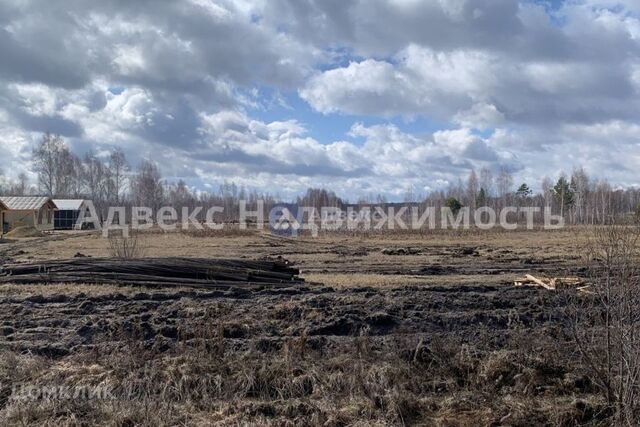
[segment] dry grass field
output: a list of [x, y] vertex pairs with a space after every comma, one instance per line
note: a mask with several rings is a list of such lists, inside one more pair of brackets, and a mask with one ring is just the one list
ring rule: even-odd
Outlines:
[[[562, 231], [389, 233], [344, 235], [340, 233], [294, 239], [279, 238], [257, 231], [218, 233], [151, 233], [144, 235], [145, 255], [220, 258], [230, 257], [256, 259], [284, 257], [300, 269], [306, 284], [283, 288], [208, 290], [60, 284], [0, 285], [0, 425], [102, 425], [125, 426], [191, 425], [378, 426], [413, 425], [436, 426], [536, 426], [609, 425], [603, 401], [577, 357], [564, 322], [565, 298], [560, 294], [537, 288], [515, 288], [512, 281], [526, 273], [555, 276], [584, 274], [581, 254], [585, 239], [584, 229], [567, 229]], [[94, 257], [109, 256], [108, 241], [93, 233], [80, 233], [10, 241], [0, 244], [0, 257], [16, 262], [71, 258], [78, 254]], [[56, 396], [16, 397], [16, 386], [32, 387], [102, 387], [110, 390], [109, 396], [66, 399]]]

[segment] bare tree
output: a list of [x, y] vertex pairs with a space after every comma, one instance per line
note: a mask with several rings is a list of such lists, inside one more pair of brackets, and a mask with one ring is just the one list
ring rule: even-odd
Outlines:
[[497, 187], [498, 197], [505, 197], [510, 191], [513, 185], [513, 179], [509, 171], [504, 168], [501, 168], [500, 172], [496, 181]]
[[33, 160], [34, 168], [38, 175], [38, 183], [41, 191], [50, 196], [67, 195], [73, 186], [73, 182], [75, 170], [75, 162], [76, 156], [71, 153], [63, 140], [60, 136], [46, 133], [43, 137], [40, 143], [33, 151]]
[[544, 207], [552, 208], [553, 192], [553, 183], [551, 179], [547, 176], [545, 176], [542, 182], [542, 194], [544, 201]]
[[482, 168], [480, 171], [480, 186], [484, 191], [487, 197], [491, 197], [493, 193], [494, 182], [493, 175], [490, 169], [486, 168]]
[[467, 182], [467, 191], [466, 189], [468, 203], [472, 210], [476, 208], [476, 201], [478, 194], [479, 189], [478, 188], [479, 182], [478, 184], [478, 179], [476, 173], [474, 169], [472, 169], [468, 177]]
[[64, 144], [61, 137], [47, 133], [42, 138], [41, 143], [33, 150], [33, 159], [34, 167], [38, 175], [38, 182], [41, 189], [49, 196], [54, 196], [58, 192], [56, 178], [58, 172], [59, 156]]
[[496, 181], [498, 196], [501, 198], [502, 206], [506, 205], [508, 197], [512, 189], [513, 185], [513, 178], [510, 172], [505, 168], [501, 168], [500, 172]]
[[126, 175], [129, 168], [124, 152], [118, 148], [111, 153], [109, 163], [109, 167], [112, 186], [112, 195], [116, 203], [119, 203], [124, 192], [126, 184]]
[[605, 180], [601, 180], [596, 186], [596, 199], [594, 205], [596, 212], [597, 219], [600, 224], [605, 224], [610, 217], [611, 194], [612, 190], [610, 184]]
[[92, 200], [100, 200], [104, 199], [106, 182], [105, 181], [104, 164], [92, 153], [87, 153], [83, 161], [82, 179], [83, 179], [85, 190]]
[[27, 195], [35, 191], [29, 184], [29, 179], [25, 172], [21, 172], [18, 176], [17, 181], [12, 181], [4, 177], [0, 170], [0, 194], [4, 194], [12, 196], [22, 196]]
[[140, 206], [150, 207], [156, 211], [161, 206], [164, 193], [160, 171], [155, 163], [146, 160], [141, 162], [138, 172], [133, 181], [133, 193], [135, 202]]
[[406, 191], [404, 196], [403, 201], [407, 203], [411, 203], [416, 201], [416, 198], [413, 186], [413, 184], [409, 184]]
[[26, 195], [29, 189], [29, 181], [28, 177], [25, 172], [21, 172], [18, 176], [18, 180], [16, 185], [15, 192], [16, 195]]
[[575, 201], [575, 222], [584, 223], [587, 215], [586, 202], [589, 196], [590, 188], [590, 179], [583, 167], [574, 169], [571, 179], [571, 186], [574, 193]]
[[168, 199], [172, 206], [177, 208], [181, 208], [187, 206], [192, 206], [194, 197], [190, 192], [186, 184], [183, 180], [179, 180], [176, 184], [169, 187], [168, 195]]
[[616, 425], [637, 426], [640, 420], [640, 270], [638, 262], [640, 255], [640, 228], [636, 225], [603, 225], [595, 228], [585, 251], [587, 265], [591, 274], [591, 288], [594, 293], [593, 298], [575, 297], [570, 305], [570, 316], [573, 334], [585, 366], [589, 369], [596, 384], [600, 387], [616, 417]]
[[56, 178], [56, 195], [61, 196], [69, 196], [71, 193], [76, 179], [76, 175], [78, 172], [76, 169], [76, 161], [77, 157], [69, 151], [68, 147], [63, 143], [62, 147], [59, 153], [57, 163]]
[[84, 166], [82, 162], [78, 157], [74, 157], [73, 162], [73, 172], [71, 186], [69, 190], [69, 195], [75, 198], [80, 198], [85, 193], [83, 172], [84, 170]]

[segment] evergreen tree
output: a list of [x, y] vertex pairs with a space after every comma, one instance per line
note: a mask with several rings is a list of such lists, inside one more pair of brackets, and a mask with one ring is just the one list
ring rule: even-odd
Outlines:
[[561, 175], [553, 189], [554, 196], [559, 205], [561, 210], [560, 214], [563, 216], [567, 208], [571, 208], [575, 201], [575, 194], [573, 189], [569, 182], [564, 175]]
[[481, 187], [476, 200], [476, 206], [479, 207], [483, 207], [487, 206], [487, 192], [484, 187]]
[[444, 206], [450, 209], [454, 215], [458, 215], [457, 214], [463, 206], [461, 202], [457, 199], [454, 197], [449, 197], [446, 201]]
[[532, 191], [526, 183], [524, 183], [517, 189], [516, 194], [518, 197], [523, 199], [529, 197], [532, 193]]

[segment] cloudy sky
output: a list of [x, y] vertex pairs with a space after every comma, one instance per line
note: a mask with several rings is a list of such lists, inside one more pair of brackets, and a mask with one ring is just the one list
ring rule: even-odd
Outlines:
[[195, 188], [215, 188], [225, 179], [254, 188], [288, 196], [310, 187], [328, 186], [347, 198], [379, 193], [400, 199], [409, 186], [422, 193], [445, 187], [475, 168], [507, 169], [536, 189], [544, 175], [552, 176], [581, 165], [591, 174], [625, 186], [640, 184], [640, 1], [632, 0], [517, 1], [513, 0], [138, 0], [54, 1], [0, 0], [0, 168], [13, 177], [28, 166], [32, 146], [46, 130], [61, 134], [78, 154], [91, 150], [101, 156], [113, 147], [122, 147], [134, 164], [144, 157], [157, 161], [166, 176], [183, 178]]

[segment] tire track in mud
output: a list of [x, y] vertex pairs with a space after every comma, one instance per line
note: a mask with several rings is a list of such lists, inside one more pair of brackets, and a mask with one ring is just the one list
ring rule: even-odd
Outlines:
[[[516, 325], [526, 329], [543, 328], [561, 323], [562, 301], [555, 295], [543, 290], [505, 286], [478, 285], [461, 287], [443, 286], [410, 286], [380, 289], [365, 287], [340, 290], [309, 286], [289, 289], [275, 294], [268, 290], [253, 293], [225, 291], [209, 292], [188, 291], [139, 293], [128, 295], [117, 293], [99, 296], [77, 295], [35, 295], [0, 299], [0, 348], [57, 357], [92, 348], [115, 346], [120, 338], [115, 332], [139, 327], [142, 332], [140, 339], [150, 346], [160, 340], [167, 349], [180, 340], [193, 338], [196, 329], [204, 327], [213, 330], [220, 325], [229, 330], [225, 337], [239, 347], [252, 348], [261, 340], [269, 340], [280, 344], [289, 337], [309, 336], [316, 340], [338, 341], [359, 336], [383, 337], [396, 334], [425, 336], [448, 335], [473, 342], [480, 332], [498, 341]], [[209, 321], [205, 313], [214, 313]]]

